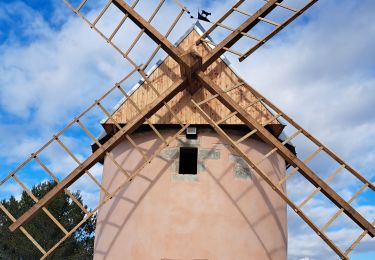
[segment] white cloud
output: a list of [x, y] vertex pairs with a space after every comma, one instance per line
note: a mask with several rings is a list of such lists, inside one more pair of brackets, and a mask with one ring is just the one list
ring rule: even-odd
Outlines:
[[20, 199], [23, 190], [22, 187], [20, 185], [14, 182], [8, 182], [1, 187], [2, 191], [2, 193], [0, 193], [0, 199], [6, 199], [10, 197], [8, 196], [14, 196], [17, 200]]

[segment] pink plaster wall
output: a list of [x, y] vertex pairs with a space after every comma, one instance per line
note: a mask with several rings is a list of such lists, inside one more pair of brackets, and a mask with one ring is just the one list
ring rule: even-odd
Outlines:
[[[139, 260], [164, 259], [179, 259], [183, 260], [200, 259], [246, 260], [251, 259], [286, 259], [287, 251], [287, 232], [286, 205], [271, 188], [253, 172], [251, 178], [241, 178], [235, 175], [235, 164], [230, 158], [232, 153], [210, 129], [199, 133], [199, 149], [213, 149], [220, 154], [220, 159], [206, 159], [204, 163], [206, 170], [200, 172], [195, 176], [177, 176], [175, 160], [158, 157], [150, 164], [125, 188], [99, 211], [98, 217], [94, 259], [135, 259]], [[133, 149], [127, 142], [123, 142], [112, 151], [118, 162], [129, 171], [133, 171], [143, 162], [140, 153]], [[104, 165], [103, 186], [113, 192], [126, 178], [107, 157]], [[281, 157], [275, 154], [261, 164], [261, 168], [275, 179], [280, 179], [285, 173], [285, 163]], [[251, 139], [241, 145], [256, 162], [270, 150], [269, 146], [257, 140]], [[132, 134], [133, 139], [149, 154], [153, 153], [159, 143], [153, 133]], [[235, 131], [231, 133], [232, 138], [240, 138]], [[169, 149], [178, 146], [175, 141]], [[165, 131], [163, 135], [168, 136], [171, 132]]]

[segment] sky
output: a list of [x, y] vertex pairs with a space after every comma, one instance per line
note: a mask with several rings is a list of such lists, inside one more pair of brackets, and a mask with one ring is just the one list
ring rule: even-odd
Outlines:
[[[371, 0], [356, 1], [344, 0], [321, 0], [290, 26], [240, 64], [234, 55], [227, 55], [233, 66], [246, 81], [280, 107], [289, 115], [373, 182], [375, 178], [375, 58], [375, 25], [372, 21], [375, 2]], [[45, 0], [11, 1], [0, 0], [0, 151], [1, 179], [41, 146], [124, 76], [131, 67], [123, 58], [60, 1]], [[293, 213], [289, 211], [289, 259], [336, 259], [332, 253]], [[47, 149], [43, 158], [48, 166], [60, 179], [77, 164], [56, 145]], [[73, 129], [62, 139], [81, 161], [90, 154], [90, 140], [77, 129]], [[206, 1], [182, 1], [194, 14], [198, 8], [210, 11], [212, 22], [220, 16], [235, 2], [230, 0], [220, 1]], [[315, 221], [321, 223], [334, 212], [332, 206], [320, 198], [315, 198], [307, 209]], [[30, 163], [18, 175], [29, 187], [49, 178], [36, 164]], [[375, 217], [374, 192], [367, 192], [352, 204], [372, 222]], [[79, 181], [71, 188], [81, 190], [86, 203], [92, 205], [97, 202], [99, 190], [86, 178]], [[348, 220], [340, 219], [339, 224], [328, 231], [340, 244], [348, 244], [348, 239], [359, 232], [355, 227], [341, 229]], [[352, 259], [375, 259], [375, 241], [367, 237], [352, 255]], [[348, 199], [361, 186], [348, 176], [339, 178], [336, 183], [341, 195]], [[174, 42], [195, 22], [185, 15], [168, 39]], [[0, 199], [12, 195], [19, 196], [21, 189], [14, 181], [10, 180], [0, 187]], [[133, 51], [131, 57], [140, 62], [144, 60], [154, 44], [142, 38], [143, 45]], [[105, 116], [95, 111], [84, 121], [97, 137], [101, 131], [99, 121]], [[112, 28], [118, 15], [115, 9], [110, 9], [108, 18], [97, 24], [104, 32]], [[90, 19], [96, 15], [104, 1], [89, 1], [87, 9], [82, 10]], [[167, 17], [156, 16], [153, 25], [163, 32], [173, 19], [171, 15]], [[155, 2], [142, 0], [138, 11], [147, 18], [155, 6]], [[121, 96], [117, 93], [110, 96], [104, 104], [110, 111]], [[171, 1], [167, 1], [162, 12], [176, 15], [177, 6]], [[244, 17], [234, 16], [228, 19], [227, 24], [235, 27], [243, 21]], [[226, 32], [218, 30], [211, 35], [214, 41], [218, 42], [225, 37]], [[250, 12], [255, 10], [262, 0], [254, 1], [242, 7]], [[233, 47], [237, 50], [246, 50], [250, 43], [244, 40]], [[302, 156], [310, 150], [296, 139], [297, 146]], [[309, 190], [290, 190], [291, 196], [307, 195]], [[260, 35], [270, 29], [265, 26], [254, 29], [254, 34]], [[292, 6], [299, 6], [305, 2], [301, 0], [284, 1]], [[97, 166], [91, 171], [100, 181], [101, 167]], [[129, 24], [128, 39], [137, 32], [135, 27]], [[118, 46], [129, 46], [130, 40], [117, 40]], [[285, 14], [281, 12], [270, 18], [279, 21]], [[304, 182], [297, 178], [291, 181], [291, 187]], [[316, 163], [313, 167], [319, 169], [325, 165]], [[135, 83], [139, 79], [135, 77], [128, 80]], [[161, 51], [154, 61], [163, 56]], [[202, 23], [207, 29], [211, 24]]]

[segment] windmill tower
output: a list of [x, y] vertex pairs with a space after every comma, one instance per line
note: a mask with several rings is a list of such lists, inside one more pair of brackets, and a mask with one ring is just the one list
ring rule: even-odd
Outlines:
[[[374, 236], [374, 226], [350, 204], [364, 191], [375, 192], [374, 185], [238, 76], [223, 55], [228, 52], [239, 56], [240, 61], [245, 59], [310, 7], [317, 1], [312, 0], [297, 9], [277, 0], [266, 1], [252, 14], [241, 8], [244, 0], [239, 1], [204, 33], [196, 24], [175, 46], [167, 38], [187, 9], [177, 1], [180, 10], [164, 36], [151, 23], [165, 1], [160, 1], [149, 18], [142, 17], [135, 9], [139, 1], [135, 1], [131, 6], [122, 0], [110, 0], [93, 20], [86, 18], [84, 9], [90, 1], [85, 0], [76, 6], [66, 1], [68, 6], [106, 40], [133, 68], [126, 76], [45, 145], [6, 177], [0, 184], [12, 179], [22, 186], [36, 204], [17, 219], [0, 204], [2, 209], [14, 223], [9, 227], [13, 231], [20, 229], [42, 253], [42, 259], [49, 256], [89, 218], [98, 213], [95, 247], [95, 259], [287, 259], [287, 205], [342, 259], [348, 259], [348, 255], [366, 235]], [[17, 176], [17, 172], [32, 161], [36, 161], [58, 184], [41, 200], [32, 194]], [[66, 230], [46, 206], [64, 191], [87, 215], [73, 230]], [[44, 248], [31, 236], [27, 228], [27, 222], [42, 211], [61, 229], [63, 235], [52, 248]], [[78, 165], [62, 180], [57, 179], [43, 161], [43, 152], [52, 144], [59, 145]], [[89, 211], [76, 200], [68, 188], [83, 176], [88, 176], [101, 190], [100, 201], [97, 207]], [[325, 231], [343, 214], [362, 231], [347, 249], [342, 249]], [[67, 147], [62, 138], [73, 127], [78, 127], [94, 141], [93, 153], [82, 161]], [[322, 196], [333, 204], [338, 211], [322, 225], [318, 225], [303, 209], [315, 196]], [[362, 187], [346, 202], [329, 184], [343, 170], [361, 183]], [[98, 140], [84, 123], [84, 117], [94, 109], [100, 109], [107, 118], [102, 122], [106, 133]], [[155, 50], [140, 65], [129, 55], [144, 34], [157, 44]], [[130, 21], [140, 28], [140, 32], [128, 49], [124, 50], [115, 42], [116, 35], [125, 27], [126, 21]], [[307, 197], [297, 199], [290, 196], [286, 184], [297, 175], [315, 187]], [[323, 152], [337, 167], [329, 176], [322, 176], [307, 164]], [[105, 33], [97, 26], [112, 7], [122, 13], [122, 17], [112, 32]], [[303, 137], [315, 147], [305, 159], [296, 153], [291, 141]], [[125, 97], [112, 114], [104, 107], [104, 102], [115, 90]], [[254, 45], [242, 54], [232, 48], [242, 38], [253, 39]], [[219, 27], [228, 30], [229, 34], [217, 45], [208, 37]], [[246, 19], [239, 27], [233, 28], [223, 23], [235, 13], [243, 15]], [[252, 35], [251, 30], [264, 22], [274, 28], [261, 38]], [[281, 23], [270, 20], [269, 15], [282, 9], [291, 15]], [[146, 69], [160, 49], [168, 55], [150, 71]], [[102, 162], [104, 166], [102, 181], [98, 181], [91, 172], [93, 167]], [[142, 79], [128, 92], [130, 79], [134, 75]], [[282, 133], [285, 127], [295, 130], [286, 137]]]
[[[247, 259], [251, 258], [264, 259], [271, 256], [275, 259], [286, 259], [287, 241], [286, 204], [264, 183], [252, 172], [243, 159], [231, 151], [228, 146], [209, 125], [206, 120], [189, 102], [192, 96], [200, 100], [210, 99], [210, 93], [200, 86], [188, 86], [197, 89], [193, 95], [186, 88], [168, 102], [172, 112], [163, 107], [148, 120], [157, 128], [159, 133], [154, 132], [147, 123], [132, 133], [132, 142], [137, 144], [138, 148], [134, 148], [129, 140], [125, 140], [112, 151], [114, 157], [128, 173], [133, 174], [142, 161], [154, 154], [165, 138], [173, 136], [179, 123], [191, 125], [166, 147], [155, 160], [139, 172], [130, 187], [117, 195], [99, 211], [96, 234], [95, 259], [119, 259], [123, 256], [133, 259], [230, 259]], [[248, 111], [260, 123], [268, 126], [274, 136], [279, 137], [283, 127], [263, 104], [259, 103], [256, 97], [246, 89], [245, 82], [237, 76], [226, 59], [218, 58], [205, 74], [212, 80], [224, 87], [236, 102], [249, 107]], [[214, 100], [202, 106], [204, 112], [211, 115], [233, 138], [239, 139], [249, 132], [247, 127], [219, 102]], [[147, 106], [150, 102], [146, 100], [153, 91], [144, 81], [133, 88], [132, 94], [118, 106], [112, 117], [117, 123], [126, 125], [137, 112], [132, 102], [139, 106]], [[159, 93], [165, 91], [165, 83], [172, 79], [174, 74], [181, 76], [176, 62], [168, 56], [148, 73], [150, 82]], [[176, 45], [183, 51], [193, 50], [201, 57], [207, 56], [212, 49], [207, 43], [196, 46], [195, 43], [203, 33], [198, 23], [189, 30]], [[126, 176], [121, 174], [112, 160], [105, 158], [102, 186], [112, 194], [119, 183], [126, 181]], [[275, 153], [263, 161], [261, 169], [268, 172], [274, 181], [282, 179], [285, 175], [285, 160]], [[240, 146], [258, 160], [265, 156], [271, 147], [259, 139], [249, 137], [240, 142]], [[109, 118], [103, 124], [109, 135], [114, 127]], [[153, 248], [147, 249], [151, 243]]]

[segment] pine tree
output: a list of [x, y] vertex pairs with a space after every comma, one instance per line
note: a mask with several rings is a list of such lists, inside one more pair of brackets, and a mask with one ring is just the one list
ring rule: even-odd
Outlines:
[[[12, 222], [0, 209], [0, 259], [39, 259], [41, 255], [40, 251], [30, 242], [22, 232], [18, 230], [14, 233], [11, 233], [8, 228]], [[51, 254], [50, 259], [92, 259], [96, 217], [94, 216], [84, 224], [69, 238]], [[58, 226], [52, 222], [46, 214], [41, 212], [32, 220], [24, 226], [26, 229], [44, 249], [48, 250], [65, 235]], [[61, 193], [53, 202], [46, 207], [58, 221], [69, 231], [79, 223], [84, 218], [85, 214], [65, 193]], [[36, 203], [28, 196], [26, 192], [23, 192], [20, 199], [18, 200], [12, 196], [7, 200], [1, 201], [2, 205], [7, 208], [10, 213], [17, 218], [19, 217]], [[39, 199], [49, 192], [56, 184], [55, 182], [45, 182], [36, 186], [31, 189], [32, 193]], [[79, 191], [72, 194], [82, 203], [82, 198]]]

